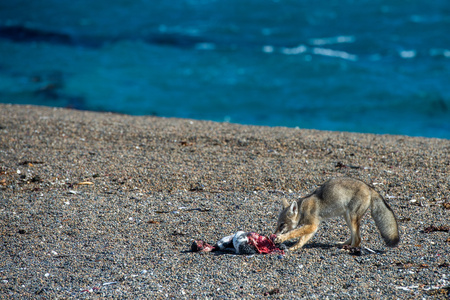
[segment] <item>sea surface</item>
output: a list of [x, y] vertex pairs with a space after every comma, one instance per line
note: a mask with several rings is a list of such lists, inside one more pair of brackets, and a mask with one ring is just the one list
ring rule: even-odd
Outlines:
[[257, 125], [298, 127], [324, 130], [433, 137], [450, 139], [450, 0], [330, 0], [326, 1], [276, 0], [175, 0], [168, 1], [142, 0], [83, 0], [71, 1], [49, 0], [0, 1], [0, 103], [32, 104], [128, 114], [188, 118]]

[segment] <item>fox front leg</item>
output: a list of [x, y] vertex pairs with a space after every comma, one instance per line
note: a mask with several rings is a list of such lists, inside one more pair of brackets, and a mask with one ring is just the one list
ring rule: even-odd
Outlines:
[[318, 223], [314, 223], [309, 225], [305, 225], [301, 227], [280, 235], [273, 241], [276, 243], [281, 243], [288, 240], [296, 238], [300, 238], [298, 242], [293, 246], [289, 249], [292, 250], [296, 250], [300, 248], [313, 237], [318, 228]]

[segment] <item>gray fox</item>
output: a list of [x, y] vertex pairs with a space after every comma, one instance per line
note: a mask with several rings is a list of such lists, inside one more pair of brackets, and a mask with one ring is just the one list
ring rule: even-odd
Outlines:
[[347, 241], [337, 244], [344, 245], [349, 245], [352, 247], [357, 247], [361, 244], [360, 229], [360, 223], [362, 218], [368, 209], [371, 208], [371, 214], [379, 231], [387, 246], [394, 247], [398, 245], [400, 239], [398, 229], [397, 220], [392, 210], [380, 194], [371, 187], [359, 180], [345, 177], [341, 177], [328, 180], [321, 186], [311, 194], [290, 203], [285, 199], [283, 199], [283, 208], [279, 216], [275, 233], [276, 237], [274, 242], [278, 244], [294, 238], [300, 238], [298, 242], [293, 246], [288, 249], [292, 251], [301, 248], [315, 233], [318, 229], [319, 225], [322, 220], [334, 217], [343, 216], [351, 232], [351, 236]]

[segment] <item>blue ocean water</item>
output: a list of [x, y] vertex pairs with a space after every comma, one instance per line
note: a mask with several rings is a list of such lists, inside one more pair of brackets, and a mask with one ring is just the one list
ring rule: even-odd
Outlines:
[[450, 2], [446, 0], [342, 0], [316, 1], [294, 0], [177, 0], [168, 1], [142, 0], [80, 0], [76, 1], [36, 0], [0, 1], [0, 103], [34, 104], [130, 114], [189, 118], [258, 125], [299, 127], [326, 130], [450, 138]]

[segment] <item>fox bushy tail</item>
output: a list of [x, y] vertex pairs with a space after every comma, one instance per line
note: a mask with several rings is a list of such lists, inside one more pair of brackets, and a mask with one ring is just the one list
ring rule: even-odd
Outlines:
[[386, 202], [381, 195], [374, 191], [372, 191], [371, 214], [380, 233], [387, 246], [392, 247], [397, 246], [400, 240], [397, 221], [395, 216], [391, 208]]

